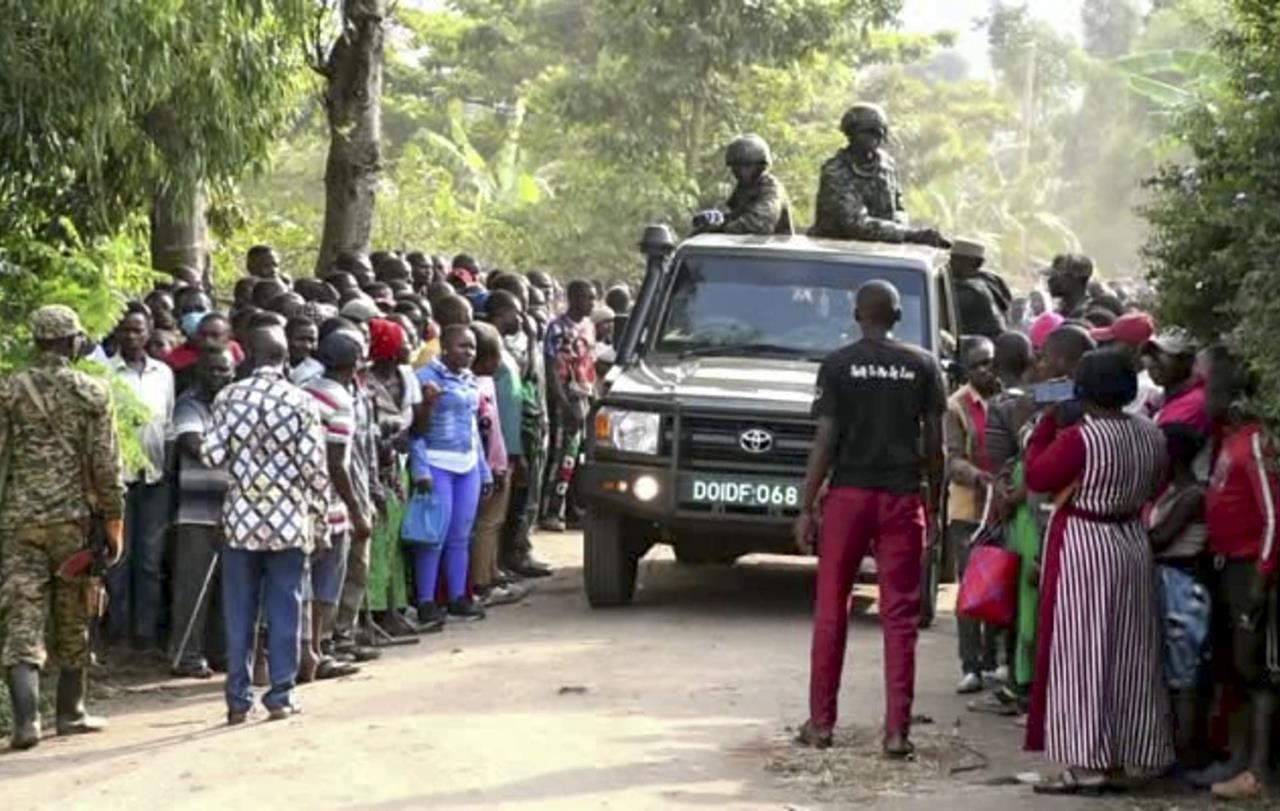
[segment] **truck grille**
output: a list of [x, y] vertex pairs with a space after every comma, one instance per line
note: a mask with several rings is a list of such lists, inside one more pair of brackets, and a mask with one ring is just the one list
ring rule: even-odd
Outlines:
[[[721, 470], [766, 473], [796, 472], [804, 469], [816, 429], [813, 424], [804, 422], [785, 422], [774, 419], [724, 418], [685, 415], [680, 422], [681, 439], [679, 451], [680, 467], [686, 469]], [[769, 450], [758, 453], [747, 452], [741, 444], [744, 433], [758, 430], [766, 431], [772, 440]], [[669, 447], [670, 432], [663, 443]]]

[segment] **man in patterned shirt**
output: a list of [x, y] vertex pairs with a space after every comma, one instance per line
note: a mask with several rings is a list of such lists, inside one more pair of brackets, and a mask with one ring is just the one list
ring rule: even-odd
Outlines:
[[249, 336], [255, 368], [249, 377], [225, 388], [214, 402], [211, 424], [201, 453], [204, 463], [227, 468], [229, 487], [223, 511], [226, 547], [223, 555], [222, 592], [227, 651], [226, 695], [229, 725], [244, 723], [252, 706], [250, 671], [253, 657], [255, 625], [261, 609], [268, 627], [267, 645], [271, 687], [262, 699], [272, 721], [285, 718], [295, 709], [291, 697], [299, 666], [302, 587], [305, 560], [324, 524], [328, 489], [324, 433], [316, 405], [306, 393], [290, 384], [284, 373], [289, 354], [283, 329], [266, 326]]
[[591, 317], [598, 296], [590, 282], [575, 280], [568, 285], [568, 310], [549, 324], [545, 341], [548, 401], [553, 425], [551, 462], [547, 474], [551, 488], [541, 526], [546, 531], [561, 532], [565, 530], [566, 504], [575, 472], [596, 379], [594, 356], [596, 341], [595, 327]]

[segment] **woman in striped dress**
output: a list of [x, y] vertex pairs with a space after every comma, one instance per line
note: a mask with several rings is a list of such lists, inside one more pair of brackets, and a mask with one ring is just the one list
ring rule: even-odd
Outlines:
[[1042, 569], [1038, 643], [1026, 747], [1068, 767], [1059, 780], [1036, 788], [1041, 793], [1097, 792], [1112, 787], [1111, 780], [1126, 769], [1150, 772], [1167, 768], [1175, 758], [1161, 655], [1161, 628], [1152, 551], [1139, 512], [1161, 483], [1166, 462], [1164, 438], [1152, 422], [1124, 414], [1123, 407], [1136, 396], [1137, 380], [1131, 362], [1119, 353], [1100, 351], [1082, 357], [1075, 376], [1079, 403], [1061, 404], [1043, 416], [1031, 436], [1026, 453], [1026, 482], [1033, 491], [1062, 493], [1046, 539]]

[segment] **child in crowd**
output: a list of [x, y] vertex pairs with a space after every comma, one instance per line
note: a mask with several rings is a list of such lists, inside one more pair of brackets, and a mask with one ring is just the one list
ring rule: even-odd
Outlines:
[[1186, 763], [1200, 739], [1198, 687], [1209, 627], [1209, 597], [1205, 586], [1204, 555], [1207, 539], [1204, 510], [1205, 488], [1197, 479], [1193, 466], [1205, 440], [1190, 425], [1171, 423], [1163, 427], [1170, 464], [1170, 481], [1151, 507], [1149, 534], [1160, 578], [1163, 621], [1165, 629], [1165, 674], [1175, 713], [1177, 750], [1181, 762]]

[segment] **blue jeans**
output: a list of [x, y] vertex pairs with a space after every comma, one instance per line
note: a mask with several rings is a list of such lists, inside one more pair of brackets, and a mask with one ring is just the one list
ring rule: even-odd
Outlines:
[[310, 599], [317, 603], [337, 605], [341, 597], [347, 570], [348, 553], [350, 546], [350, 532], [345, 531], [330, 537], [331, 549], [313, 552], [310, 565], [311, 583]]
[[148, 484], [138, 482], [128, 485], [125, 506], [124, 559], [108, 572], [106, 581], [109, 597], [107, 631], [109, 640], [115, 643], [133, 642], [144, 647], [159, 648], [163, 563], [171, 509], [171, 490], [166, 483]]
[[287, 707], [291, 702], [291, 693], [296, 681], [300, 655], [302, 587], [305, 557], [301, 549], [271, 552], [227, 548], [223, 550], [222, 571], [222, 592], [227, 654], [226, 701], [230, 711], [247, 711], [252, 707], [251, 676], [259, 611], [263, 611], [267, 628], [267, 655], [271, 687], [262, 699], [268, 709]]
[[442, 514], [441, 522], [445, 526], [443, 543], [439, 545], [419, 545], [414, 547], [415, 578], [418, 604], [434, 602], [439, 571], [443, 562], [449, 601], [459, 600], [466, 595], [471, 536], [478, 508], [482, 487], [482, 471], [477, 464], [470, 472], [459, 474], [431, 466], [433, 496], [440, 500]]

